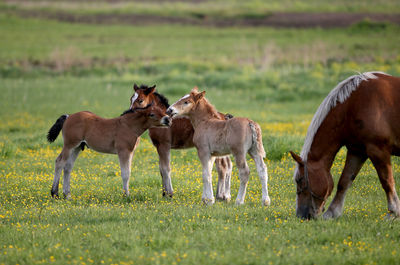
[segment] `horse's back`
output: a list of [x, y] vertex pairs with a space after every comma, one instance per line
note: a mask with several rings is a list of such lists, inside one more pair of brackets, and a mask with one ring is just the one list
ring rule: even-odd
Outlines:
[[371, 143], [386, 145], [395, 149], [400, 149], [400, 78], [381, 74], [376, 74], [377, 78], [361, 82], [358, 88], [353, 93], [348, 100], [347, 105], [347, 110], [344, 118], [347, 122], [346, 128], [349, 134], [363, 142], [364, 145]]
[[107, 119], [101, 117], [89, 111], [82, 111], [69, 115], [64, 125], [64, 129], [70, 128], [72, 127], [76, 129], [80, 127], [86, 127], [92, 123], [95, 122], [103, 122], [107, 120]]
[[[111, 129], [115, 129], [115, 124], [114, 119], [106, 119], [99, 116], [91, 112], [87, 111], [82, 111], [70, 115], [65, 122], [63, 127], [63, 131], [64, 143], [68, 145], [74, 146], [78, 144], [83, 140], [87, 141], [91, 141], [94, 136], [100, 135], [104, 137], [109, 137]], [[87, 143], [90, 145], [94, 146], [94, 143]]]
[[247, 118], [241, 117], [235, 117], [226, 121], [226, 128], [227, 142], [233, 149], [238, 147], [243, 148], [244, 148], [244, 152], [247, 152], [247, 149], [251, 147], [252, 141], [252, 133], [250, 125], [253, 121]]

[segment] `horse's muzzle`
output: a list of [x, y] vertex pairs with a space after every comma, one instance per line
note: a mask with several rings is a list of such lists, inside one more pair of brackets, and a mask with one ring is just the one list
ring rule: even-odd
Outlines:
[[296, 209], [296, 215], [298, 218], [305, 219], [310, 220], [308, 219], [312, 219], [315, 217], [311, 214], [310, 207], [308, 206], [301, 206]]
[[167, 109], [166, 114], [171, 117], [175, 116], [177, 113], [175, 110], [176, 109], [174, 109], [170, 107], [170, 108]]
[[170, 126], [172, 122], [170, 117], [166, 116], [164, 116], [161, 120], [161, 124], [165, 126], [169, 126], [168, 127]]

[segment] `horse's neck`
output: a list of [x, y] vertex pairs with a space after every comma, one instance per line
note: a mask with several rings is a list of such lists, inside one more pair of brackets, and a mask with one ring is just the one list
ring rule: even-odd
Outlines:
[[191, 121], [194, 128], [195, 128], [201, 123], [208, 120], [213, 119], [220, 119], [218, 113], [214, 107], [208, 102], [204, 99], [197, 104], [198, 105], [194, 109], [189, 115], [189, 117]]
[[156, 95], [153, 100], [156, 101], [157, 101], [157, 106], [161, 109], [165, 111], [167, 110], [167, 108]]
[[146, 121], [144, 116], [136, 113], [131, 113], [133, 114], [128, 114], [121, 117], [121, 123], [123, 123], [128, 127], [129, 127], [131, 132], [137, 136], [139, 137], [142, 133], [143, 134], [146, 129], [149, 129], [144, 125], [146, 125]]
[[312, 142], [311, 147], [307, 155], [307, 161], [309, 164], [316, 163], [323, 168], [328, 171], [329, 171], [332, 165], [336, 155], [342, 146], [340, 136], [340, 132], [331, 128], [327, 126], [321, 126], [316, 133]]

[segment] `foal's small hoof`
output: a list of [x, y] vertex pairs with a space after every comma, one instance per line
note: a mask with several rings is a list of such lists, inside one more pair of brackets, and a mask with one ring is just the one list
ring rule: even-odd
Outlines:
[[55, 199], [59, 199], [59, 197], [58, 192], [51, 191], [51, 196]]
[[237, 200], [236, 200], [235, 204], [238, 205], [242, 205], [245, 203]]
[[264, 201], [262, 202], [263, 204], [263, 206], [270, 206], [271, 202], [270, 198], [268, 197], [262, 200]]
[[167, 197], [172, 198], [173, 196], [173, 192], [168, 193], [168, 192], [163, 191], [163, 195], [162, 193], [163, 197]]
[[224, 199], [225, 202], [229, 203], [231, 200], [231, 196], [225, 196]]
[[64, 199], [66, 200], [70, 200], [71, 199], [71, 195], [69, 192], [68, 194], [64, 194]]
[[203, 203], [206, 205], [213, 205], [215, 201], [214, 198], [208, 199], [210, 198], [202, 198]]
[[230, 203], [231, 197], [232, 196], [223, 195], [222, 196], [218, 196], [215, 198], [219, 201], [224, 201], [228, 203], [229, 201]]

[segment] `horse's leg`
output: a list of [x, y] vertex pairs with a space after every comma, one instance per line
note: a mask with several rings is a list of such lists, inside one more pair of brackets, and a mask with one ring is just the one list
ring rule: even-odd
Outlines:
[[64, 178], [63, 185], [63, 190], [64, 198], [69, 199], [70, 197], [70, 176], [74, 163], [80, 152], [81, 151], [80, 147], [76, 147], [78, 148], [73, 149], [64, 167], [64, 173], [63, 180]]
[[367, 149], [367, 154], [374, 166], [377, 171], [381, 184], [386, 193], [388, 204], [388, 217], [394, 216], [396, 217], [400, 217], [400, 201], [397, 194], [395, 187], [395, 183], [392, 170], [390, 152], [382, 148], [374, 146]]
[[244, 153], [238, 153], [240, 154], [235, 154], [235, 159], [239, 172], [240, 181], [240, 185], [236, 201], [236, 205], [237, 203], [239, 205], [244, 203], [244, 202], [246, 191], [247, 186], [249, 178], [249, 172], [250, 174], [249, 168], [246, 161], [246, 157]]
[[57, 158], [55, 162], [55, 171], [53, 183], [52, 187], [51, 192], [52, 197], [58, 197], [59, 182], [61, 175], [63, 169], [70, 155], [71, 151], [71, 149], [67, 148], [64, 146], [61, 152]]
[[118, 152], [119, 162], [120, 162], [121, 174], [123, 184], [124, 194], [129, 197], [129, 182], [131, 170], [131, 163], [133, 155], [133, 151], [126, 150], [122, 150]]
[[218, 182], [216, 196], [217, 199], [222, 200], [229, 202], [231, 198], [230, 191], [230, 184], [232, 168], [232, 164], [230, 159], [228, 155], [224, 157], [220, 157], [215, 160], [215, 163], [218, 174]]
[[219, 157], [215, 159], [215, 164], [218, 175], [218, 180], [216, 194], [216, 199], [219, 200], [224, 200], [225, 198], [225, 185], [226, 167], [227, 167], [226, 162], [224, 159], [224, 157]]
[[267, 168], [265, 164], [261, 155], [256, 153], [250, 152], [250, 154], [253, 159], [255, 163], [260, 180], [262, 187], [262, 203], [265, 207], [270, 205], [270, 198], [268, 194], [268, 177]]
[[345, 165], [337, 186], [337, 190], [335, 196], [330, 205], [328, 209], [323, 215], [324, 219], [335, 218], [341, 216], [343, 209], [345, 196], [348, 189], [352, 184], [355, 178], [362, 167], [366, 159], [366, 155], [360, 155], [354, 154], [349, 151], [348, 150]]
[[159, 144], [161, 145], [157, 146], [157, 150], [159, 157], [159, 168], [162, 179], [163, 192], [163, 196], [167, 196], [172, 197], [173, 195], [173, 189], [171, 181], [170, 172], [170, 145], [168, 144]]
[[231, 160], [229, 156], [227, 156], [224, 158], [226, 161], [227, 166], [226, 170], [225, 183], [225, 200], [229, 202], [231, 199], [231, 193], [230, 189], [231, 183], [232, 165], [232, 164]]
[[198, 155], [202, 164], [203, 170], [203, 188], [202, 201], [207, 205], [211, 205], [213, 204], [215, 200], [214, 199], [212, 185], [212, 168], [215, 158], [212, 157], [209, 153], [200, 151], [198, 149]]

